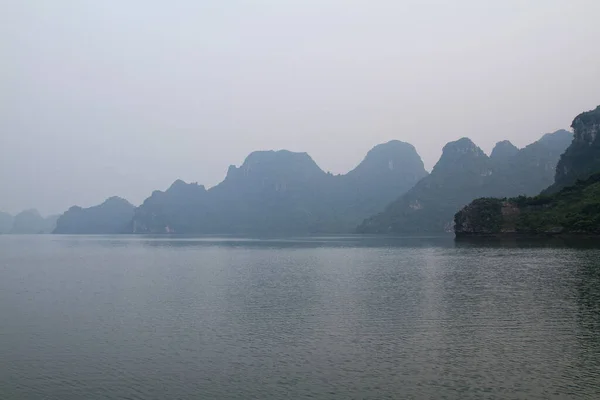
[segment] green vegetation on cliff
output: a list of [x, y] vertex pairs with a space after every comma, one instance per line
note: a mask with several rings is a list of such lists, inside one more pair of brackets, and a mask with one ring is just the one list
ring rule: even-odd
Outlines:
[[511, 234], [600, 234], [600, 172], [582, 181], [578, 181], [572, 186], [567, 187], [554, 194], [545, 194], [534, 197], [520, 197], [509, 199], [484, 198], [476, 200], [455, 215], [455, 231], [457, 236]]
[[455, 230], [463, 232], [469, 232], [467, 231], [477, 232], [481, 234], [495, 234], [501, 232], [503, 228], [503, 215], [502, 211], [505, 201], [497, 198], [481, 198], [474, 201], [460, 211], [455, 216]]
[[585, 180], [577, 181], [575, 185], [567, 187], [552, 195], [543, 195], [532, 198], [516, 199], [516, 204], [520, 210], [525, 210], [519, 216], [516, 225], [517, 232], [532, 233], [543, 233], [547, 232], [566, 233], [587, 233], [596, 234], [600, 233], [600, 174], [595, 174]]

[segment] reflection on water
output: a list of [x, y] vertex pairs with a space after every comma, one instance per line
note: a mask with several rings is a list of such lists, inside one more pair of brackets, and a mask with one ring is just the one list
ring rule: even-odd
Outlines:
[[36, 236], [26, 237], [2, 236], [0, 244], [0, 398], [97, 399], [151, 399], [174, 398], [265, 399], [298, 398], [335, 399], [362, 398], [512, 398], [527, 399], [600, 398], [600, 251], [593, 243], [532, 241], [455, 241], [451, 238], [401, 238], [372, 236], [277, 238], [107, 236], [103, 237]]

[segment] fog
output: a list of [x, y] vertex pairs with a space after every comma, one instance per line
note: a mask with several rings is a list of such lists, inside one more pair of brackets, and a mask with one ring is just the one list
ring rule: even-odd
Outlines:
[[445, 143], [467, 135], [488, 153], [498, 140], [508, 139], [521, 148], [545, 133], [568, 127], [574, 116], [600, 104], [600, 0], [407, 1], [383, 0], [159, 1], [12, 0], [0, 2], [0, 49], [2, 56], [0, 80], [0, 210], [14, 213], [33, 206], [45, 214], [62, 212], [72, 205], [91, 206], [115, 194], [138, 204], [155, 189], [164, 189], [177, 178], [212, 186], [223, 180], [229, 164], [240, 165], [249, 152], [260, 149], [285, 149], [308, 152], [324, 170], [343, 174], [355, 166], [372, 146], [395, 138], [415, 144], [428, 169], [435, 164]]

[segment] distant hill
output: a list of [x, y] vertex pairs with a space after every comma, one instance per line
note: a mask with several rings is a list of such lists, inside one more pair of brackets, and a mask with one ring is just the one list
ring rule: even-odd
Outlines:
[[[574, 138], [557, 164], [554, 184], [537, 196], [533, 197], [499, 198], [483, 198], [475, 200], [455, 215], [455, 232], [457, 236], [505, 235], [510, 234], [600, 234], [600, 106], [594, 110], [580, 114], [573, 120]], [[559, 149], [563, 145], [554, 138], [546, 138]]]
[[364, 233], [425, 234], [435, 234], [452, 231], [454, 214], [475, 198], [507, 194], [511, 196], [535, 194], [552, 183], [555, 168], [560, 156], [572, 140], [572, 136], [568, 131], [561, 130], [550, 134], [544, 135], [541, 139], [516, 152], [514, 147], [508, 142], [500, 142], [489, 157], [467, 137], [447, 144], [443, 150], [443, 154], [430, 175], [424, 178], [405, 194], [387, 206], [384, 211], [367, 219], [358, 227], [358, 231]]
[[26, 210], [18, 214], [14, 218], [13, 223], [9, 233], [14, 234], [43, 234], [52, 232], [53, 231], [57, 216], [51, 216], [47, 218], [42, 217], [38, 211], [34, 209]]
[[12, 227], [14, 219], [14, 217], [10, 214], [4, 212], [0, 212], [0, 234], [7, 233], [9, 233]]
[[421, 159], [412, 145], [397, 141], [392, 141], [373, 148], [356, 168], [347, 174], [334, 176], [321, 170], [308, 154], [285, 151], [259, 151], [251, 153], [244, 161], [240, 167], [230, 166], [225, 180], [209, 190], [199, 185], [177, 181], [165, 192], [155, 191], [136, 211], [130, 226], [131, 232], [142, 233], [244, 233], [267, 234], [330, 232], [348, 232], [363, 219], [412, 187], [418, 180], [427, 175]]
[[106, 234], [123, 233], [131, 220], [133, 216], [135, 207], [126, 200], [118, 197], [111, 197], [99, 205], [87, 208], [83, 208], [76, 206], [72, 207], [58, 218], [55, 229], [53, 229], [53, 233], [66, 234]]

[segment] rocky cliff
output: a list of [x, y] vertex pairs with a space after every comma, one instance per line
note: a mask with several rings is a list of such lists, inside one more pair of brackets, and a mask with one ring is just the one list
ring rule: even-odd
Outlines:
[[455, 217], [455, 231], [458, 236], [463, 235], [463, 236], [475, 234], [483, 236], [490, 235], [495, 235], [501, 233], [512, 233], [516, 231], [515, 219], [520, 215], [520, 208], [511, 200], [492, 198], [482, 198], [474, 201], [457, 213]]
[[597, 172], [600, 171], [600, 105], [593, 110], [585, 112], [577, 116], [573, 121], [571, 126], [574, 132], [574, 138], [572, 144], [562, 156], [556, 168], [555, 181], [554, 185], [548, 189], [548, 193], [554, 193], [567, 186], [573, 185], [577, 180], [584, 179]]

